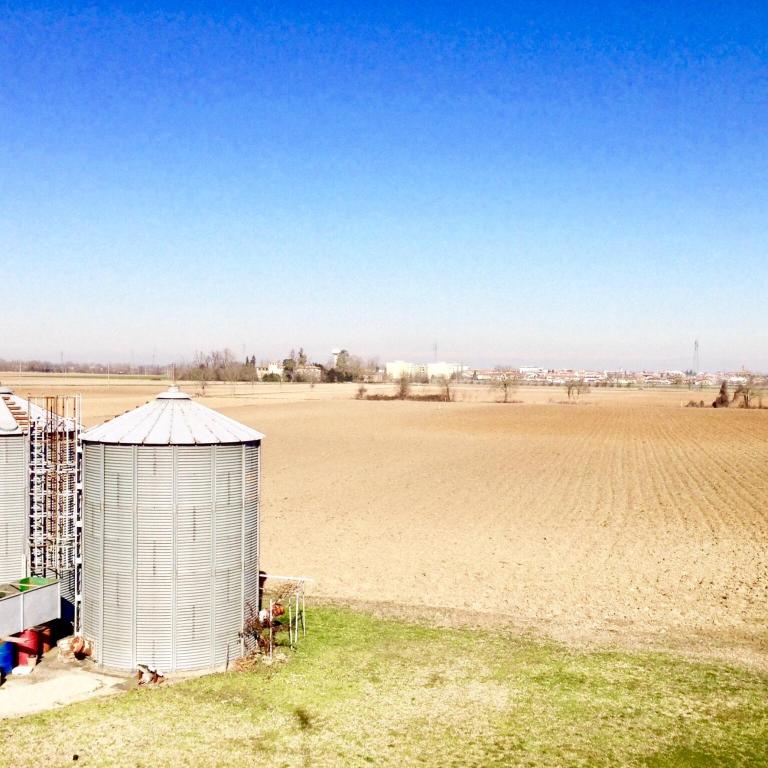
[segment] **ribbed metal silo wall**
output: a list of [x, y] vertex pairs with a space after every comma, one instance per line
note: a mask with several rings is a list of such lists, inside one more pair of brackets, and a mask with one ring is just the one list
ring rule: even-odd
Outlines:
[[107, 666], [132, 669], [140, 662], [168, 671], [216, 667], [239, 656], [245, 600], [258, 607], [259, 445], [187, 446], [111, 446], [85, 443], [85, 482], [84, 505], [85, 546], [84, 553], [84, 632], [96, 642], [96, 660]]
[[153, 447], [137, 446], [136, 451], [136, 514], [135, 601], [136, 609], [133, 665], [139, 663], [154, 666], [161, 670], [173, 669], [172, 647], [173, 633], [172, 620], [173, 616], [174, 508], [174, 450], [171, 446]]
[[85, 444], [83, 451], [83, 473], [84, 477], [83, 512], [83, 634], [96, 642], [95, 650], [96, 659], [101, 661], [102, 645], [101, 629], [102, 583], [103, 539], [103, 446], [99, 444]]
[[211, 446], [177, 446], [176, 450], [176, 490], [175, 547], [176, 569], [174, 629], [175, 649], [174, 668], [181, 670], [213, 666], [214, 617], [213, 613], [214, 499], [215, 449]]
[[244, 577], [245, 581], [244, 596], [246, 605], [245, 613], [246, 619], [251, 612], [256, 613], [259, 607], [259, 542], [260, 454], [260, 443], [243, 445], [245, 468], [244, 506]]
[[26, 537], [26, 453], [23, 435], [0, 437], [0, 582], [12, 581], [26, 575], [25, 541]]
[[240, 642], [238, 637], [243, 621], [243, 546], [244, 500], [243, 496], [244, 478], [244, 451], [242, 445], [222, 445], [215, 448], [216, 459], [215, 518], [214, 522], [215, 556], [214, 595], [215, 641], [214, 664], [219, 665], [240, 655]]
[[135, 458], [135, 446], [104, 445], [104, 481], [103, 528], [104, 536], [103, 573], [102, 634], [103, 651], [101, 658], [103, 664], [110, 667], [133, 668], [135, 592], [135, 539], [136, 531], [135, 508], [136, 489]]

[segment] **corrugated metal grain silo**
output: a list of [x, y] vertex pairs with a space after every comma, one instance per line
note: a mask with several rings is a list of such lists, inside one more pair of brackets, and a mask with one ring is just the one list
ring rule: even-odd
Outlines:
[[94, 658], [104, 666], [130, 670], [143, 663], [168, 671], [215, 668], [242, 654], [240, 634], [249, 604], [258, 607], [260, 445], [264, 435], [193, 401], [174, 386], [152, 401], [83, 434], [84, 487], [83, 586], [83, 635], [94, 642]]
[[11, 393], [6, 390], [0, 390], [0, 584], [26, 576], [27, 477], [27, 465], [25, 436], [15, 417], [11, 412], [3, 395]]

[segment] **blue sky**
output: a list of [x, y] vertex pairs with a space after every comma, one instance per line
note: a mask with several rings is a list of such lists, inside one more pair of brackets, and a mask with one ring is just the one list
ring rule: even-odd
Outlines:
[[768, 367], [768, 43], [768, 6], [763, 3], [528, 3], [354, 4], [284, 3], [241, 4], [83, 7], [14, 3], [0, 11], [0, 245], [3, 333], [0, 356], [114, 360], [190, 358], [196, 349], [228, 347], [269, 359], [301, 345], [322, 362], [334, 345], [383, 359], [426, 359], [437, 342], [439, 357], [479, 364], [526, 363], [610, 367], [689, 367], [694, 338], [700, 338], [702, 368]]

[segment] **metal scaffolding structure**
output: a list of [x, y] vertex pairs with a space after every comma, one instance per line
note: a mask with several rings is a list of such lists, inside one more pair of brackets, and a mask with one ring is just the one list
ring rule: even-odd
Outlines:
[[60, 580], [62, 597], [73, 605], [73, 621], [76, 634], [80, 630], [81, 608], [82, 565], [81, 456], [80, 436], [81, 426], [81, 396], [77, 395], [29, 397], [28, 456], [29, 460], [29, 574], [35, 576], [54, 577]]

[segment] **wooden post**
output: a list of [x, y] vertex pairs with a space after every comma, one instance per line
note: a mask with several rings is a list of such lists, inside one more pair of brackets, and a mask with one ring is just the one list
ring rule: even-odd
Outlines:
[[293, 649], [293, 626], [292, 607], [292, 603], [289, 597], [288, 602], [288, 606], [289, 628], [289, 646]]
[[270, 597], [269, 610], [269, 655], [271, 660], [273, 653], [273, 638], [274, 634], [273, 625], [273, 610], [274, 602]]

